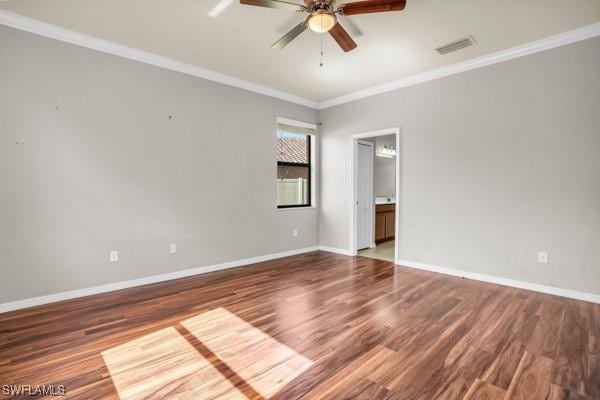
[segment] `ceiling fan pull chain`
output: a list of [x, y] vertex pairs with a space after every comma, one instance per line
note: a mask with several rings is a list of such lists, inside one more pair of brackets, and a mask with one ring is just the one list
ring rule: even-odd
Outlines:
[[320, 67], [323, 67], [323, 36], [321, 33], [320, 38]]

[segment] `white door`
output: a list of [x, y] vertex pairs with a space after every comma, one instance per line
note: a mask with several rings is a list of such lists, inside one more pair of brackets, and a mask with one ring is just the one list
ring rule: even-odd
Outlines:
[[373, 217], [373, 143], [369, 142], [358, 141], [357, 148], [357, 170], [356, 174], [357, 178], [356, 217], [356, 241], [357, 239], [356, 248], [358, 250], [371, 247], [372, 241]]

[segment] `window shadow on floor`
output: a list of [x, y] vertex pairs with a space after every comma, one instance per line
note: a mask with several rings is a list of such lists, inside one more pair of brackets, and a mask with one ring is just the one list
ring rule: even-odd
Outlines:
[[225, 398], [237, 400], [267, 400], [313, 365], [311, 361], [284, 344], [223, 308], [217, 308], [194, 316], [168, 327], [132, 340], [102, 352], [103, 358], [121, 400], [156, 398], [171, 398], [200, 400], [206, 398]]

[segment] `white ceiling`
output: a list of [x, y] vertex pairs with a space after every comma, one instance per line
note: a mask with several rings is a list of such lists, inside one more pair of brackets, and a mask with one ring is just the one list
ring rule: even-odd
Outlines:
[[[359, 48], [345, 54], [328, 35], [323, 36], [325, 67], [319, 67], [320, 35], [308, 30], [283, 50], [270, 49], [270, 44], [302, 20], [302, 16], [287, 11], [240, 5], [237, 0], [215, 19], [207, 15], [219, 0], [15, 0], [0, 2], [0, 8], [76, 31], [222, 73], [316, 101], [322, 101], [381, 84], [520, 45], [600, 21], [600, 0], [407, 0], [406, 11], [349, 17], [364, 33], [355, 39]], [[475, 37], [478, 45], [443, 56], [436, 54], [435, 48], [468, 35]]]

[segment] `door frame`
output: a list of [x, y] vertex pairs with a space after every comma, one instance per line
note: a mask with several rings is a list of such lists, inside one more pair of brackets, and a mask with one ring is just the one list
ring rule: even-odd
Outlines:
[[[356, 156], [355, 161], [358, 166], [358, 145], [365, 145], [371, 147], [371, 175], [370, 184], [368, 189], [368, 193], [370, 200], [368, 211], [369, 213], [369, 248], [373, 248], [375, 245], [375, 238], [374, 220], [375, 216], [374, 195], [374, 181], [373, 177], [374, 173], [374, 162], [375, 152], [374, 143], [367, 141], [358, 139], [355, 141], [356, 145]], [[354, 189], [355, 199], [354, 204], [357, 205], [358, 191], [358, 176], [356, 173], [354, 181], [355, 184]], [[357, 242], [358, 240], [358, 235], [356, 236], [355, 245], [357, 252], [358, 248]], [[356, 206], [355, 208], [355, 216], [356, 214]], [[356, 218], [356, 224], [358, 223]]]
[[[392, 134], [396, 134], [396, 146], [395, 169], [396, 174], [395, 185], [395, 196], [396, 200], [395, 215], [395, 233], [394, 264], [398, 264], [399, 225], [400, 221], [400, 159], [401, 155], [400, 150], [400, 127], [394, 127], [359, 133], [350, 135], [351, 143], [351, 155], [350, 159], [351, 167], [351, 176], [350, 223], [351, 230], [350, 239], [350, 252], [352, 256], [357, 256], [357, 217], [356, 219], [357, 209], [356, 205], [357, 197], [357, 159], [358, 141], [361, 139]], [[373, 200], [373, 221], [374, 219], [375, 205]], [[374, 236], [374, 228], [372, 225], [371, 230]]]

